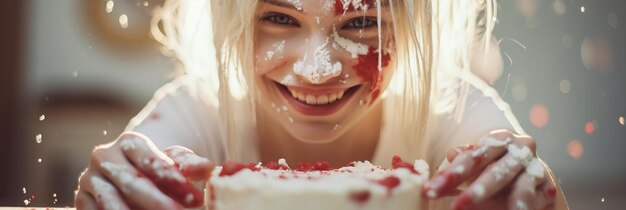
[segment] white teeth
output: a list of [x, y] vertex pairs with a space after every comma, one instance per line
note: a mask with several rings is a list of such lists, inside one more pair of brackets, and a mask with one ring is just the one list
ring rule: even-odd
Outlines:
[[337, 94], [331, 94], [328, 98], [328, 103], [332, 103], [333, 102], [336, 100], [337, 100]]
[[317, 104], [316, 98], [315, 97], [311, 95], [307, 95], [306, 98], [306, 103], [311, 104]]
[[342, 90], [335, 93], [325, 95], [313, 96], [315, 95], [306, 94], [298, 92], [295, 90], [288, 88], [288, 90], [294, 98], [298, 99], [298, 100], [308, 104], [315, 105], [323, 105], [327, 104], [332, 103], [342, 98], [346, 90]]
[[318, 97], [317, 102], [317, 104], [323, 104], [321, 105], [329, 103], [329, 97], [326, 95], [321, 95], [323, 96]]
[[306, 101], [306, 100], [305, 96], [301, 93], [297, 93], [297, 99], [299, 99], [301, 101]]

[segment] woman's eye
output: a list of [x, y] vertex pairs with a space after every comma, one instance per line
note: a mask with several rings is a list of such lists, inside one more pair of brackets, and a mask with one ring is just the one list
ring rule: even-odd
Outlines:
[[360, 17], [350, 20], [346, 25], [345, 24], [343, 28], [350, 29], [361, 29], [377, 26], [377, 21], [375, 18], [371, 17]]
[[262, 20], [272, 22], [270, 23], [281, 25], [289, 25], [298, 26], [298, 23], [294, 20], [290, 16], [282, 14], [278, 14], [272, 13], [273, 14], [268, 14], [262, 17]]

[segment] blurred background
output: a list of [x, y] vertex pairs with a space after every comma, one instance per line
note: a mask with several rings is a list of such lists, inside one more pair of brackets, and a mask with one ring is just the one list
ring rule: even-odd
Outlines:
[[[148, 34], [151, 10], [163, 0], [0, 0], [0, 64], [0, 164], [5, 168], [0, 174], [0, 206], [71, 206], [77, 178], [87, 164], [92, 146], [113, 140], [122, 130], [130, 118], [142, 108], [157, 88], [173, 78], [176, 63], [160, 54], [158, 45], [151, 40]], [[495, 34], [498, 38], [505, 69], [499, 73], [475, 72], [489, 80], [510, 105], [523, 127], [537, 139], [540, 156], [552, 167], [559, 179], [572, 209], [624, 209], [626, 205], [626, 128], [624, 121], [626, 116], [626, 2], [619, 0], [501, 0], [499, 4], [498, 19]]]

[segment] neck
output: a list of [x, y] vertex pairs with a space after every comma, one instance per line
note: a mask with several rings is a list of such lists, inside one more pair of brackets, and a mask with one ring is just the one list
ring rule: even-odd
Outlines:
[[373, 109], [360, 119], [340, 137], [332, 142], [320, 144], [309, 143], [303, 142], [291, 136], [287, 130], [266, 113], [262, 110], [257, 111], [257, 129], [261, 160], [263, 162], [275, 161], [280, 158], [285, 158], [292, 167], [301, 162], [327, 161], [334, 167], [344, 166], [350, 162], [355, 161], [372, 160], [379, 138], [381, 128], [382, 110], [382, 103], [375, 103]]

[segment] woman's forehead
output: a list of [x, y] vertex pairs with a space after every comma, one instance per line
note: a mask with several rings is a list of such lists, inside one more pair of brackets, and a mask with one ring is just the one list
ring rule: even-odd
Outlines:
[[335, 15], [342, 15], [349, 12], [361, 11], [362, 12], [377, 8], [377, 6], [385, 7], [389, 5], [389, 0], [259, 0], [263, 3], [285, 8], [299, 11], [304, 13], [315, 12], [322, 12], [331, 13]]

